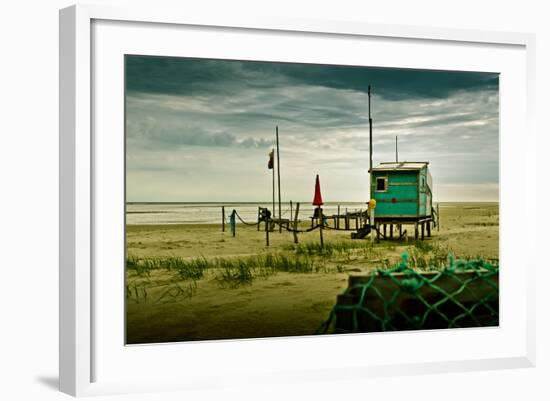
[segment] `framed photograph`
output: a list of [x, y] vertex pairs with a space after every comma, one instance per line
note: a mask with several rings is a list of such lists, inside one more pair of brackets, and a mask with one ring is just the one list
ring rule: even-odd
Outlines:
[[60, 390], [75, 395], [197, 389], [229, 385], [354, 377], [533, 366], [535, 357], [532, 264], [529, 239], [522, 234], [534, 229], [534, 134], [531, 128], [534, 79], [534, 36], [523, 34], [375, 25], [364, 23], [244, 17], [240, 20], [147, 9], [117, 9], [101, 6], [74, 6], [60, 11]]

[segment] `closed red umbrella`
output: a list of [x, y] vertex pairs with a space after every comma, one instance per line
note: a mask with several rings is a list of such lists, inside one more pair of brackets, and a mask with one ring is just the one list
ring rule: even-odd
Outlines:
[[312, 204], [316, 206], [319, 206], [323, 205], [323, 202], [321, 194], [319, 178], [319, 175], [316, 175], [315, 191], [314, 198]]

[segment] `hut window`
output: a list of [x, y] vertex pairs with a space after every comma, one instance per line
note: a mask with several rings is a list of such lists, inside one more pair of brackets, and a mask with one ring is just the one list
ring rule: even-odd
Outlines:
[[379, 192], [383, 192], [387, 191], [387, 185], [388, 181], [387, 177], [377, 177], [376, 180], [376, 191]]

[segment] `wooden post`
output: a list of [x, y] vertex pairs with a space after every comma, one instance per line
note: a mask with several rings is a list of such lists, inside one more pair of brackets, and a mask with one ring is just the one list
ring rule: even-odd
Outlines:
[[427, 236], [430, 237], [431, 237], [431, 227], [432, 221], [428, 221], [426, 226], [427, 232]]
[[293, 227], [294, 227], [293, 233], [294, 237], [294, 243], [298, 243], [298, 237], [297, 233], [298, 225], [298, 219], [300, 204], [299, 201], [296, 205], [296, 207], [294, 219], [294, 223]]
[[418, 228], [418, 223], [415, 223], [415, 240], [419, 239], [418, 238], [418, 233], [419, 235]]
[[383, 234], [385, 240], [387, 236], [387, 224], [384, 224], [383, 227]]
[[437, 229], [439, 232], [440, 226], [440, 218], [439, 203], [437, 205]]
[[257, 231], [260, 231], [260, 227], [261, 213], [261, 208], [259, 205], [258, 209], [257, 226]]
[[236, 211], [234, 208], [233, 210], [230, 217], [230, 226], [233, 238], [234, 237], [236, 236]]
[[324, 244], [323, 241], [323, 223], [322, 210], [320, 206], [318, 206], [318, 216], [320, 220], [319, 230], [320, 234], [320, 242], [322, 248]]
[[222, 232], [225, 232], [225, 209], [223, 205], [222, 208]]
[[424, 240], [424, 238], [425, 224], [423, 221], [421, 224], [421, 239]]
[[269, 246], [269, 219], [266, 213], [265, 224], [266, 242], [266, 246]]
[[390, 224], [390, 239], [393, 239], [393, 224]]
[[291, 200], [290, 201], [290, 209], [289, 220], [288, 218], [289, 223], [287, 223], [287, 229], [289, 228], [289, 224], [292, 219], [293, 213], [293, 204]]
[[339, 229], [340, 227], [340, 205], [338, 205], [337, 207], [337, 211], [336, 228]]
[[399, 224], [399, 236], [401, 239], [402, 235], [402, 224]]
[[345, 212], [345, 229], [348, 230], [349, 230], [349, 220], [348, 211], [346, 207]]

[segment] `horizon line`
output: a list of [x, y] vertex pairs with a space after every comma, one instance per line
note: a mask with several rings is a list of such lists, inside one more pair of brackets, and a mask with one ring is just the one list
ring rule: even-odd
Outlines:
[[[125, 201], [126, 204], [138, 203], [147, 204], [191, 204], [195, 203], [208, 204], [258, 204], [258, 203], [265, 204], [271, 204], [273, 203], [272, 199], [268, 201]], [[432, 203], [498, 203], [501, 201], [497, 200], [460, 200], [432, 201]], [[338, 201], [328, 201], [323, 204], [354, 203], [367, 203], [367, 201], [347, 201], [342, 200]], [[291, 202], [296, 203], [311, 203], [311, 201], [281, 201], [281, 204], [287, 204]], [[279, 202], [275, 202], [277, 204]]]

